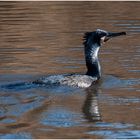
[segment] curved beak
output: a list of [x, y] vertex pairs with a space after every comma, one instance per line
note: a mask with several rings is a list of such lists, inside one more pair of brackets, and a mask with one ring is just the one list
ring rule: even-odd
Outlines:
[[104, 41], [105, 42], [109, 40], [111, 38], [123, 35], [126, 35], [126, 32], [121, 32], [115, 33], [107, 32], [109, 33], [105, 36], [104, 37], [103, 39]]

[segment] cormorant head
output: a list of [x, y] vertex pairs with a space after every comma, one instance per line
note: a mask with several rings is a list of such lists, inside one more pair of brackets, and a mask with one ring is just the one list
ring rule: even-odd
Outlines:
[[115, 33], [104, 31], [106, 30], [97, 29], [96, 31], [90, 32], [85, 33], [84, 39], [85, 39], [84, 45], [85, 44], [90, 44], [88, 43], [92, 44], [96, 44], [100, 46], [101, 46], [101, 43], [103, 43], [107, 41], [111, 38], [123, 35], [126, 35], [126, 32], [119, 32]]

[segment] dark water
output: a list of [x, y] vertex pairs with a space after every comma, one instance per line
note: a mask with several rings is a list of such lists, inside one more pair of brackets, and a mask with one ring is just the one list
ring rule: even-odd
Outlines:
[[[140, 65], [139, 61], [140, 57], [140, 2], [0, 2], [0, 85], [17, 84], [11, 87], [0, 88], [0, 138], [87, 138], [140, 138]], [[86, 89], [82, 89], [67, 87], [55, 87], [35, 86], [31, 84], [18, 84], [23, 82], [27, 83], [48, 74], [73, 73], [73, 72], [80, 73], [86, 71], [83, 49], [82, 38], [85, 31], [92, 31], [98, 28], [104, 29], [110, 31], [127, 31], [127, 36], [123, 37], [119, 37], [111, 40], [102, 47], [100, 51], [100, 60], [102, 67], [102, 80], [91, 87]]]

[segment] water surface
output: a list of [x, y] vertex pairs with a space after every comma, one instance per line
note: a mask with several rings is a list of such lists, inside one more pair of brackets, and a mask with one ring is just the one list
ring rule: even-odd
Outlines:
[[[0, 138], [87, 138], [140, 138], [140, 73], [140, 65], [139, 61], [140, 55], [140, 2], [64, 2], [3, 2], [0, 2], [0, 87], [13, 84], [14, 86], [4, 88], [0, 88]], [[100, 51], [100, 60], [102, 68], [102, 80], [91, 87], [86, 89], [67, 87], [55, 87], [35, 86], [31, 84], [17, 84], [23, 82], [28, 83], [41, 77], [50, 74], [73, 73], [84, 73], [86, 70], [83, 50], [83, 36], [85, 32], [95, 30], [98, 28], [104, 29], [108, 31], [126, 31], [128, 36], [119, 37], [111, 40], [104, 45]]]

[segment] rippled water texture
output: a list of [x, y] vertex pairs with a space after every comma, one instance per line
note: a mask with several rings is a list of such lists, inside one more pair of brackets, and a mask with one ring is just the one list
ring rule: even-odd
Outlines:
[[[0, 3], [0, 90], [0, 138], [140, 138], [140, 62], [140, 2], [46, 2], [1, 2]], [[55, 87], [35, 86], [31, 84], [25, 84], [49, 74], [72, 73], [84, 73], [86, 70], [82, 43], [83, 34], [88, 31], [92, 31], [98, 28], [104, 29], [110, 31], [126, 31], [128, 35], [112, 39], [103, 46], [100, 51], [100, 60], [102, 68], [102, 80], [91, 87], [86, 89], [75, 88], [60, 86], [62, 87]], [[1, 87], [11, 84], [5, 88]]]

